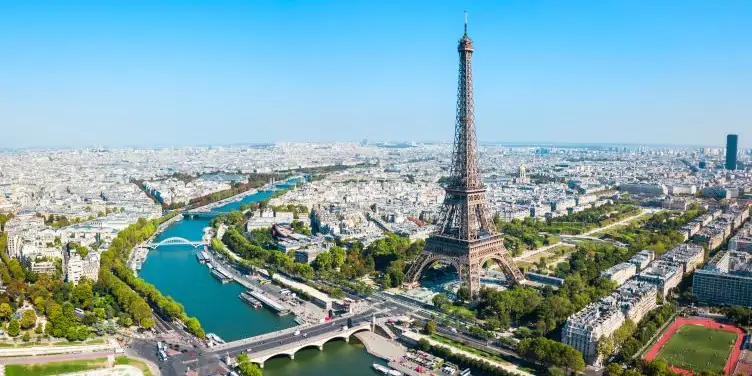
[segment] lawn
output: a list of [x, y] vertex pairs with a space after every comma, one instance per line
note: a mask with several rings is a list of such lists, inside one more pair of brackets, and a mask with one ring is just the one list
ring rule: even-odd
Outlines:
[[683, 325], [660, 350], [656, 359], [661, 359], [676, 367], [693, 371], [697, 373], [705, 371], [722, 372], [725, 365], [731, 353], [732, 347], [737, 337], [735, 333], [718, 330], [696, 325]]
[[144, 376], [152, 376], [151, 370], [149, 368], [146, 363], [142, 362], [142, 361], [131, 358], [124, 356], [118, 356], [115, 360], [116, 365], [129, 365], [134, 366], [138, 368], [143, 372]]
[[57, 362], [41, 364], [23, 365], [24, 364], [5, 365], [5, 376], [40, 376], [55, 375], [65, 373], [76, 372], [103, 368], [107, 366], [106, 358], [98, 358], [96, 359], [81, 360], [64, 362]]

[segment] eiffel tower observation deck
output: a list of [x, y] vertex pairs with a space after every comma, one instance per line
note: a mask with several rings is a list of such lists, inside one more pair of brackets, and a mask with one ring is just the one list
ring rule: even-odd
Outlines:
[[482, 266], [491, 259], [498, 263], [509, 281], [517, 283], [524, 281], [524, 276], [513, 262], [503, 244], [503, 236], [495, 230], [489, 214], [485, 194], [486, 190], [481, 178], [478, 158], [474, 112], [474, 100], [472, 78], [472, 57], [475, 50], [473, 42], [467, 32], [467, 16], [465, 16], [464, 34], [459, 41], [457, 49], [459, 54], [459, 70], [455, 132], [449, 183], [445, 189], [446, 193], [435, 232], [426, 241], [425, 248], [409, 269], [406, 278], [408, 284], [413, 285], [417, 283], [424, 268], [438, 261], [442, 261], [452, 265], [458, 272], [461, 284], [469, 288], [472, 296], [477, 296], [481, 286], [480, 277]]

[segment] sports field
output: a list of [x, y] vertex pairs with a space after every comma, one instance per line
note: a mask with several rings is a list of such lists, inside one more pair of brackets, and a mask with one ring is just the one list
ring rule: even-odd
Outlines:
[[697, 373], [704, 371], [723, 372], [737, 338], [736, 333], [695, 325], [683, 325], [670, 338], [660, 350], [656, 358], [664, 360], [672, 366], [693, 371]]

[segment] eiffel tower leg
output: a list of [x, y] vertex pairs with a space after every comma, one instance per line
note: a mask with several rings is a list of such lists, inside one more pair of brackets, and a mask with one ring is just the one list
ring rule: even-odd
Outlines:
[[423, 269], [431, 262], [432, 254], [426, 251], [422, 251], [420, 255], [416, 259], [409, 268], [405, 276], [403, 284], [405, 288], [413, 288], [417, 287], [420, 276]]
[[475, 263], [470, 263], [468, 269], [468, 286], [471, 297], [474, 299], [478, 296], [481, 288], [480, 273], [482, 265]]

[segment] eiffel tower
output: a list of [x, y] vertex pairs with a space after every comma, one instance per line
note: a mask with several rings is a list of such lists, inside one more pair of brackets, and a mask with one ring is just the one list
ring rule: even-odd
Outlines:
[[474, 50], [473, 43], [467, 33], [467, 15], [465, 14], [464, 36], [459, 40], [458, 50], [460, 59], [459, 70], [457, 108], [450, 180], [445, 190], [446, 194], [439, 217], [436, 230], [426, 241], [425, 248], [408, 270], [405, 280], [408, 285], [416, 285], [423, 269], [437, 261], [443, 261], [454, 266], [458, 272], [461, 283], [468, 287], [473, 297], [477, 296], [480, 289], [480, 273], [485, 261], [495, 260], [501, 267], [508, 280], [518, 283], [524, 281], [524, 276], [511, 259], [503, 244], [503, 237], [495, 229], [488, 212], [485, 195], [486, 190], [482, 182], [479, 167], [474, 116], [474, 105], [472, 79], [472, 57]]

